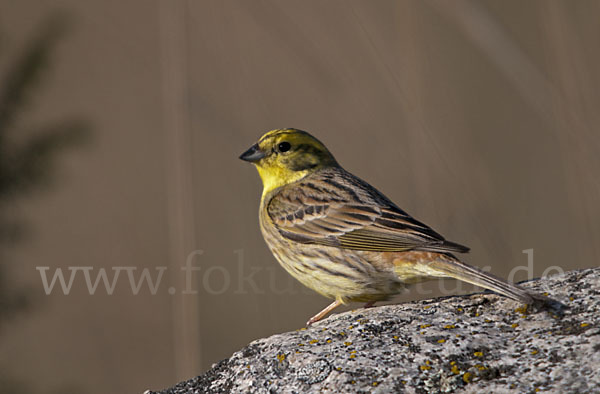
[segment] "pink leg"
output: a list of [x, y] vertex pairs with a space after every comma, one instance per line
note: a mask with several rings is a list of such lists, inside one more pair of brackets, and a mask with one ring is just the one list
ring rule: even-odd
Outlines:
[[371, 301], [367, 303], [364, 306], [364, 308], [369, 308], [373, 307], [376, 302], [377, 301]]
[[343, 304], [340, 302], [342, 301], [336, 300], [324, 309], [314, 316], [310, 318], [306, 324], [309, 326], [325, 317], [326, 315], [334, 309]]

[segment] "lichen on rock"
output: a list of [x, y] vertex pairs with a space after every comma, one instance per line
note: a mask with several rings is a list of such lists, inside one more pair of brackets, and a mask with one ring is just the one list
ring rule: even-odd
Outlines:
[[409, 393], [450, 392], [588, 392], [600, 389], [600, 268], [568, 272], [563, 275], [527, 282], [523, 286], [551, 296], [569, 307], [560, 316], [552, 312], [533, 313], [515, 302], [490, 293], [450, 297], [363, 309], [334, 315], [308, 328], [256, 340], [200, 376], [162, 391], [157, 394], [251, 392], [265, 393], [338, 392], [404, 392]]

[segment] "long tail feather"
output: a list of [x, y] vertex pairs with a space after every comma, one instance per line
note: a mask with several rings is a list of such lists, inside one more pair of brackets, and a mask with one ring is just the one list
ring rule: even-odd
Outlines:
[[463, 263], [456, 259], [449, 256], [441, 255], [439, 258], [428, 263], [428, 268], [439, 272], [444, 276], [454, 278], [495, 292], [520, 302], [538, 307], [553, 301], [551, 299], [527, 290], [517, 285], [508, 282], [495, 276]]

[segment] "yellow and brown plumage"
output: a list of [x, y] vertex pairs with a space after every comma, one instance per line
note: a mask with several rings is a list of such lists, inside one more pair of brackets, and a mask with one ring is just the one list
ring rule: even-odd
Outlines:
[[455, 278], [496, 292], [529, 305], [542, 297], [461, 262], [453, 253], [466, 253], [467, 247], [448, 241], [428, 226], [414, 219], [372, 186], [343, 169], [324, 145], [308, 133], [294, 129], [281, 129], [268, 132], [239, 158], [255, 164], [262, 179], [264, 187], [259, 210], [260, 227], [267, 245], [285, 270], [306, 286], [335, 301], [307, 322], [311, 324], [319, 320], [336, 307], [347, 302], [365, 302], [369, 305], [386, 299], [402, 291], [407, 285], [427, 280], [442, 278]]

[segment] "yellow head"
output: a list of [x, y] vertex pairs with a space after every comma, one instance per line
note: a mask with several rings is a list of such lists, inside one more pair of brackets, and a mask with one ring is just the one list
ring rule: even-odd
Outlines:
[[263, 195], [278, 187], [294, 182], [313, 172], [326, 167], [337, 166], [337, 162], [329, 151], [322, 143], [307, 132], [295, 129], [278, 129], [270, 131], [261, 137], [259, 141], [241, 155], [240, 159], [251, 162], [256, 166], [264, 185]]

